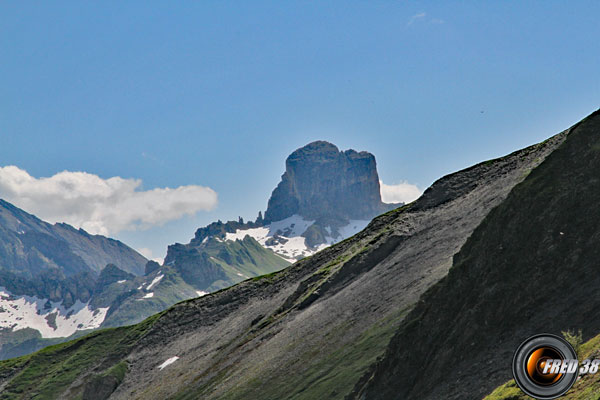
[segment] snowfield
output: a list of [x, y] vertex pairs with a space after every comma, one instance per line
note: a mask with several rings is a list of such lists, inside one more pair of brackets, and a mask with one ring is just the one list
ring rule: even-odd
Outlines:
[[38, 330], [43, 338], [67, 337], [79, 330], [98, 328], [104, 320], [109, 307], [92, 310], [89, 305], [78, 300], [69, 310], [62, 306], [62, 302], [50, 302], [46, 299], [27, 296], [13, 296], [5, 288], [0, 288], [0, 328], [8, 328], [14, 331], [26, 328]]
[[[351, 220], [348, 225], [337, 230], [341, 235], [335, 238], [330, 236], [325, 238], [327, 242], [322, 244], [316, 248], [312, 248], [306, 245], [305, 238], [301, 236], [315, 221], [305, 220], [300, 215], [294, 215], [283, 220], [274, 222], [264, 227], [241, 230], [237, 229], [235, 233], [226, 233], [225, 240], [242, 240], [247, 234], [253, 238], [264, 247], [271, 249], [277, 254], [288, 260], [294, 260], [311, 255], [327, 247], [351, 236], [359, 232], [365, 228], [370, 221], [364, 220]], [[329, 235], [333, 235], [331, 227], [324, 227]]]

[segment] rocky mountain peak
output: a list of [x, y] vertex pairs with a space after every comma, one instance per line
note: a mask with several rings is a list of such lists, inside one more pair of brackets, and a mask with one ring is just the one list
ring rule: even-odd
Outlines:
[[340, 151], [334, 144], [324, 141], [315, 141], [294, 151], [286, 160], [286, 169], [281, 181], [272, 193], [265, 216], [265, 222], [282, 220], [296, 214], [311, 219], [326, 217], [336, 217], [346, 219], [369, 219], [398, 205], [390, 205], [382, 203], [375, 157], [371, 153], [364, 151], [358, 152], [354, 150]]

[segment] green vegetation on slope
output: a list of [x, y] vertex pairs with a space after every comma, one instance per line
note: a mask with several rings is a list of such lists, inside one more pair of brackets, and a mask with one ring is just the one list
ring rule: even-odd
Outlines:
[[165, 265], [173, 266], [180, 274], [184, 281], [198, 290], [213, 292], [238, 283], [246, 279], [280, 270], [290, 265], [290, 262], [275, 254], [272, 250], [263, 248], [255, 239], [247, 235], [241, 240], [226, 240], [216, 237], [205, 238], [201, 243], [194, 241], [187, 245], [177, 244], [170, 246]]
[[221, 281], [214, 282], [208, 289], [210, 291], [223, 288], [250, 278], [274, 272], [286, 267], [290, 262], [275, 254], [272, 250], [263, 248], [255, 239], [247, 235], [243, 240], [229, 241], [208, 240], [202, 250], [207, 253], [212, 261], [219, 265], [226, 274], [227, 278]]
[[[256, 378], [227, 394], [223, 400], [258, 398], [262, 400], [276, 400], [280, 399], [299, 400], [328, 399], [342, 399], [360, 376], [375, 360], [383, 354], [388, 342], [407, 311], [400, 311], [374, 324], [354, 341], [348, 343], [343, 347], [331, 353], [325, 352], [313, 354], [306, 354], [309, 359], [297, 361], [304, 364], [308, 367], [291, 376], [284, 382], [278, 381], [277, 385], [270, 384], [269, 377]], [[340, 335], [346, 327], [344, 325], [329, 329], [323, 336], [324, 347], [332, 335]], [[191, 399], [190, 394], [178, 398], [182, 399]]]
[[[68, 393], [67, 398], [81, 398], [86, 387], [96, 376], [92, 375], [87, 378], [81, 375], [91, 370], [100, 375], [110, 375], [122, 381], [126, 372], [126, 365], [118, 363], [151, 327], [162, 314], [158, 314], [137, 325], [126, 327], [108, 329], [96, 332], [71, 342], [50, 346], [36, 353], [18, 358], [0, 362], [0, 380], [11, 378], [0, 390], [0, 400], [36, 398], [41, 400], [57, 398], [61, 394]], [[80, 385], [73, 385], [79, 380]]]

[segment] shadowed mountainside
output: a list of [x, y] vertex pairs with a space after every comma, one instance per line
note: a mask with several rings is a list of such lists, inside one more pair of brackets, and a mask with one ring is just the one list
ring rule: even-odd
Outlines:
[[598, 261], [600, 257], [600, 214], [597, 210], [600, 199], [600, 112], [597, 111], [569, 130], [567, 140], [515, 187], [505, 201], [491, 211], [455, 257], [448, 276], [428, 290], [392, 339], [385, 355], [358, 384], [351, 398], [366, 399], [479, 399], [510, 378], [513, 353], [521, 342], [534, 334], [546, 332], [560, 335], [561, 331], [582, 329], [586, 339], [600, 332], [600, 321], [596, 316], [600, 305], [597, 294], [600, 281]]

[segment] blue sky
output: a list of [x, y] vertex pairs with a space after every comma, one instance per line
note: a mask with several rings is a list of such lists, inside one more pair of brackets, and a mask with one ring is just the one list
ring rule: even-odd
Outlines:
[[[381, 180], [389, 185], [406, 181], [423, 189], [443, 175], [542, 140], [572, 124], [599, 107], [600, 72], [600, 3], [591, 1], [465, 2], [369, 1], [333, 2], [88, 2], [2, 2], [0, 10], [0, 167], [17, 166], [4, 172], [34, 179], [31, 187], [52, 191], [51, 182], [36, 181], [63, 171], [80, 171], [106, 179], [119, 176], [126, 180], [109, 186], [130, 194], [129, 203], [152, 204], [170, 195], [156, 191], [141, 199], [135, 192], [184, 186], [189, 190], [186, 204], [173, 205], [178, 192], [171, 193], [168, 207], [195, 210], [192, 197], [205, 195], [209, 187], [219, 196], [215, 208], [180, 217], [171, 209], [156, 212], [164, 217], [131, 227], [121, 220], [109, 233], [136, 248], [149, 248], [155, 256], [163, 256], [168, 243], [188, 241], [198, 227], [219, 219], [252, 218], [265, 207], [268, 198], [283, 172], [285, 158], [291, 151], [311, 141], [324, 138], [344, 149], [368, 150], [376, 155]], [[22, 199], [14, 192], [12, 202], [54, 215], [47, 209], [59, 200]], [[80, 206], [67, 199], [55, 216]], [[89, 177], [76, 176], [87, 189]]]

